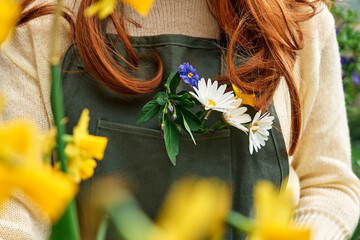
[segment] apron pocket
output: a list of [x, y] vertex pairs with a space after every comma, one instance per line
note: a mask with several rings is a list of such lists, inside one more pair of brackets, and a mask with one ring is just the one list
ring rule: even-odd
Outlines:
[[116, 123], [100, 119], [97, 124], [97, 129], [96, 134], [100, 136], [104, 136], [108, 138], [108, 146], [105, 152], [104, 159], [100, 162], [95, 170], [94, 178], [101, 176], [116, 176], [120, 177], [130, 184], [131, 190], [135, 196], [143, 210], [152, 218], [156, 217], [159, 208], [169, 188], [173, 183], [181, 178], [189, 176], [210, 177], [217, 177], [231, 185], [231, 157], [230, 130], [225, 129], [212, 134], [195, 133], [194, 135], [197, 145], [195, 146], [190, 137], [186, 134], [181, 134], [180, 139], [180, 149], [177, 158], [177, 165], [173, 166], [167, 155], [164, 141], [159, 130], [150, 129]]

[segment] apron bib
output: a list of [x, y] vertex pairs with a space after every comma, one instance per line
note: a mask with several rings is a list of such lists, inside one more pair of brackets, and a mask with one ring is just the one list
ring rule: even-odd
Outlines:
[[[257, 152], [250, 156], [248, 135], [235, 128], [231, 127], [217, 131], [213, 134], [195, 133], [196, 147], [187, 134], [180, 134], [180, 148], [176, 166], [173, 166], [167, 156], [164, 141], [160, 131], [157, 117], [145, 123], [137, 125], [136, 121], [141, 108], [153, 97], [154, 93], [131, 97], [118, 94], [106, 88], [85, 71], [83, 64], [76, 51], [76, 46], [72, 45], [64, 56], [61, 67], [62, 71], [62, 83], [64, 94], [65, 114], [68, 119], [67, 128], [68, 133], [72, 133], [72, 129], [76, 124], [83, 109], [87, 107], [90, 111], [89, 133], [96, 135], [108, 137], [108, 146], [103, 160], [99, 162], [92, 179], [82, 183], [81, 189], [89, 188], [98, 177], [111, 175], [118, 176], [128, 181], [133, 187], [132, 192], [142, 208], [151, 218], [155, 218], [163, 200], [170, 186], [176, 181], [187, 176], [214, 177], [220, 178], [228, 184], [231, 189], [233, 198], [233, 209], [247, 216], [253, 216], [253, 186], [258, 180], [266, 179], [278, 186], [288, 176], [289, 168], [288, 159], [284, 141], [274, 107], [268, 109], [275, 118], [274, 123], [276, 127], [271, 129], [269, 139], [264, 147]], [[133, 47], [137, 56], [158, 54], [162, 60], [164, 70], [163, 79], [163, 84], [171, 72], [177, 71], [179, 65], [187, 61], [196, 68], [199, 77], [215, 79], [225, 71], [226, 67], [223, 59], [224, 54], [220, 47], [220, 42], [212, 39], [197, 38], [180, 35], [161, 35], [157, 36], [132, 38]], [[156, 62], [151, 58], [141, 57], [139, 61], [139, 72], [130, 73], [138, 78], [143, 79], [154, 76], [157, 70]], [[241, 235], [229, 230], [225, 239], [229, 240], [244, 239]], [[208, 121], [210, 126], [221, 118], [220, 113], [212, 112]], [[118, 52], [128, 60], [121, 42], [117, 41], [116, 47]], [[78, 198], [80, 203], [85, 199], [91, 199], [91, 196], [83, 196], [81, 190]], [[256, 112], [248, 106], [248, 113], [253, 117]], [[126, 69], [126, 64], [121, 59], [117, 58], [118, 62]], [[182, 84], [183, 90], [190, 90], [186, 84]], [[110, 232], [107, 239], [116, 239]], [[115, 41], [115, 35], [108, 35], [111, 40]], [[88, 212], [83, 208], [84, 213]]]

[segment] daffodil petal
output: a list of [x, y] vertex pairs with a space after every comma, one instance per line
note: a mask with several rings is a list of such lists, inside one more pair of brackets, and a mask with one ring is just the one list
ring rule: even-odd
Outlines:
[[166, 239], [181, 240], [185, 239], [190, 240], [201, 239], [205, 237], [209, 234], [213, 235], [218, 233], [223, 230], [223, 224], [226, 217], [226, 214], [230, 207], [230, 193], [223, 183], [216, 180], [203, 180], [187, 179], [175, 184], [171, 190], [160, 213], [160, 217], [158, 223], [159, 226], [164, 232], [168, 238]]
[[148, 14], [154, 3], [154, 0], [135, 0], [137, 1], [131, 0], [122, 0], [122, 1], [135, 9], [141, 16], [145, 16]]
[[106, 137], [103, 137], [91, 135], [85, 135], [79, 142], [79, 148], [85, 151], [89, 156], [97, 159], [98, 160], [102, 160], [104, 156], [104, 152], [106, 148], [108, 140]]
[[63, 213], [70, 202], [74, 197], [78, 190], [78, 186], [72, 181], [66, 175], [59, 171], [57, 171], [49, 166], [44, 166], [40, 167], [36, 166], [28, 166], [16, 170], [20, 183], [19, 183], [21, 190], [37, 203], [42, 210], [47, 213], [52, 221], [56, 222]]
[[11, 32], [15, 27], [19, 18], [21, 11], [21, 5], [20, 1], [12, 0], [0, 0], [0, 45], [5, 41]]

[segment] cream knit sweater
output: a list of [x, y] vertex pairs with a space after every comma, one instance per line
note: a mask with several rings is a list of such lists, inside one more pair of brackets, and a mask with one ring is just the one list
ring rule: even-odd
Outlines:
[[[333, 17], [325, 7], [322, 12], [304, 25], [306, 40], [305, 48], [299, 51], [295, 70], [302, 99], [303, 122], [302, 127], [303, 131], [297, 152], [290, 160], [290, 176], [288, 187], [292, 189], [297, 207], [294, 219], [299, 225], [307, 224], [314, 229], [313, 240], [346, 239], [351, 235], [359, 216], [360, 185], [358, 180], [351, 170], [350, 146], [341, 76], [340, 62]], [[0, 51], [0, 91], [6, 94], [8, 102], [3, 118], [8, 119], [18, 117], [32, 118], [44, 130], [48, 130], [53, 121], [50, 104], [49, 61], [49, 38], [52, 16], [37, 18], [16, 30], [14, 38]], [[141, 24], [143, 28], [138, 28], [128, 23], [129, 35], [140, 36], [166, 34], [180, 34], [197, 37], [219, 38], [219, 28], [216, 21], [210, 13], [204, 0], [157, 0], [148, 17], [140, 18], [132, 9], [125, 7], [125, 11], [129, 17]], [[16, 193], [13, 198], [6, 203], [0, 214], [0, 239], [46, 239], [49, 233], [49, 224], [39, 220], [36, 215], [37, 209], [20, 193]], [[289, 148], [290, 130], [290, 101], [286, 86], [283, 81], [277, 90], [274, 100], [286, 143]], [[64, 53], [70, 44], [69, 35], [69, 27], [64, 19], [63, 24], [61, 53]], [[66, 5], [73, 9], [77, 9], [72, 0], [67, 0]]]

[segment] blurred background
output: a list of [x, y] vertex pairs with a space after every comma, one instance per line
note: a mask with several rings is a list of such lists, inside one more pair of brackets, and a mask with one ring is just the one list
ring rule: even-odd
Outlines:
[[360, 177], [360, 85], [359, 81], [360, 75], [360, 0], [332, 0], [333, 4], [331, 10], [335, 17], [336, 21], [337, 38], [339, 43], [341, 58], [343, 80], [347, 109], [352, 146], [352, 160], [354, 172]]
[[353, 9], [360, 10], [360, 1], [358, 0], [349, 0], [350, 5], [353, 7], [355, 8]]

